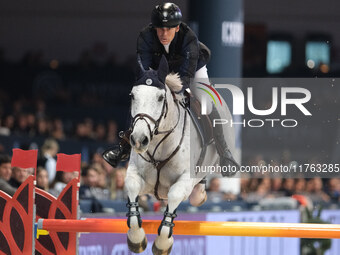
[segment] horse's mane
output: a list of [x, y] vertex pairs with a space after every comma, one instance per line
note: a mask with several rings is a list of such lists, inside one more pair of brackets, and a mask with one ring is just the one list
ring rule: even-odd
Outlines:
[[[171, 73], [166, 76], [166, 83], [170, 90], [174, 92], [178, 92], [182, 90], [183, 84], [182, 86], [182, 82], [178, 73]], [[182, 99], [182, 95], [181, 97], [180, 94], [176, 94], [176, 96], [178, 99]]]
[[183, 86], [180, 77], [178, 73], [171, 73], [166, 76], [166, 81], [165, 81], [167, 85], [170, 89], [171, 91], [175, 92], [179, 92], [182, 88]]

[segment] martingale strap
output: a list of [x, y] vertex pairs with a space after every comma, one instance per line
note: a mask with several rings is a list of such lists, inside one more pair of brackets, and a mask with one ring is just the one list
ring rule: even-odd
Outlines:
[[155, 197], [159, 200], [161, 200], [161, 199], [158, 194], [158, 192], [160, 173], [161, 169], [172, 159], [179, 150], [182, 144], [184, 138], [184, 134], [186, 125], [187, 112], [185, 111], [183, 128], [182, 131], [182, 136], [178, 145], [174, 151], [173, 151], [169, 157], [162, 161], [155, 161], [154, 159], [155, 164], [153, 165], [156, 167], [157, 171], [157, 180], [154, 189], [154, 193]]

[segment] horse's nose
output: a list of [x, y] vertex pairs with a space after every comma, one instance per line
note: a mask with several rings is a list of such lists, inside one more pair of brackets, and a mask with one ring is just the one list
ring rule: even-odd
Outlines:
[[130, 139], [131, 145], [137, 149], [143, 149], [147, 147], [149, 143], [149, 138], [145, 135], [140, 135], [142, 136], [136, 135], [138, 136], [131, 134]]
[[143, 141], [140, 143], [144, 146], [146, 146], [149, 142], [148, 137], [145, 136], [144, 139], [140, 140]]

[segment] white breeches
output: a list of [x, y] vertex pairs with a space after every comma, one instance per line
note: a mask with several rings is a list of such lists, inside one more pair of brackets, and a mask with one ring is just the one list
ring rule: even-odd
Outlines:
[[[196, 82], [201, 82], [210, 85], [207, 69], [205, 64], [203, 67], [196, 71], [193, 84], [194, 86], [191, 90], [192, 92], [199, 101], [201, 104], [202, 109], [202, 113], [206, 114], [210, 114], [212, 110], [213, 105], [211, 104], [213, 103], [209, 95], [204, 91], [200, 89], [196, 89], [199, 84]], [[204, 88], [208, 90], [210, 89]], [[204, 86], [199, 86], [202, 87]]]

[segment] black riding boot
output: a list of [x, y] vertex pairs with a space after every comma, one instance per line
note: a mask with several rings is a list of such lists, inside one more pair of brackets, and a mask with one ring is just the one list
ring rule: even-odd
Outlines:
[[[236, 162], [226, 142], [223, 131], [223, 125], [216, 125], [213, 129], [213, 134], [216, 146], [217, 151], [220, 157], [220, 166], [235, 166], [237, 171], [233, 172], [226, 171], [222, 171], [222, 176], [226, 176], [229, 177], [235, 175], [236, 173], [240, 168], [239, 164]], [[214, 105], [212, 111], [208, 116], [213, 124], [214, 119], [221, 119], [220, 115]]]
[[129, 138], [131, 133], [130, 129], [126, 131], [121, 131], [119, 135], [121, 139], [119, 143], [119, 145], [114, 146], [114, 147], [103, 152], [102, 156], [106, 162], [108, 162], [111, 166], [116, 167], [117, 167], [118, 163], [122, 161], [126, 161], [129, 157], [131, 151], [131, 147], [129, 142]]

